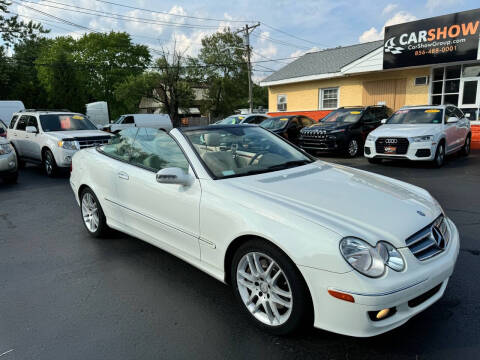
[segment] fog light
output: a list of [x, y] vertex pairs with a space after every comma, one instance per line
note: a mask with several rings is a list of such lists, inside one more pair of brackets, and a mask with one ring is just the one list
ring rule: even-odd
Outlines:
[[15, 167], [16, 163], [14, 161], [10, 161], [12, 162], [9, 162], [9, 166], [12, 168]]
[[378, 321], [383, 320], [392, 316], [396, 313], [396, 307], [392, 307], [394, 308], [388, 308], [377, 311], [369, 311], [368, 314], [371, 320], [374, 321]]
[[71, 160], [71, 156], [65, 156], [64, 160], [66, 161], [64, 162], [70, 163], [72, 159]]
[[336, 291], [332, 290], [328, 290], [328, 293], [332, 296], [338, 299], [354, 303], [355, 301], [352, 295]]

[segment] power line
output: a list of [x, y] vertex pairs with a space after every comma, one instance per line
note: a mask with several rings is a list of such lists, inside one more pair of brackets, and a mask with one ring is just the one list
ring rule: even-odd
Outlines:
[[191, 28], [208, 29], [218, 29], [218, 26], [204, 25], [184, 23], [180, 23], [165, 21], [161, 21], [152, 19], [135, 17], [116, 13], [112, 13], [103, 11], [66, 4], [53, 1], [49, 1], [45, 0], [45, 2], [60, 4], [66, 7], [52, 5], [26, 0], [21, 0], [24, 2], [34, 4], [39, 6], [53, 8], [71, 12], [80, 13], [93, 16], [100, 16], [117, 20], [134, 22], [153, 25], [159, 25], [177, 27]]
[[269, 37], [264, 35], [260, 35], [252, 34], [254, 36], [261, 39], [276, 43], [282, 45], [297, 48], [307, 51], [311, 49], [303, 46], [290, 43], [280, 40]]
[[299, 40], [309, 43], [316, 46], [324, 47], [328, 47], [328, 45], [316, 43], [311, 41], [297, 36], [284, 31], [267, 24], [265, 22], [261, 22], [262, 25], [273, 30], [296, 39]]
[[227, 22], [250, 23], [256, 21], [242, 20], [225, 19], [211, 18], [194, 16], [178, 14], [174, 14], [169, 12], [149, 9], [131, 6], [120, 4], [114, 2], [101, 0], [95, 0], [95, 1], [108, 4], [125, 8], [133, 9], [142, 11], [146, 12], [162, 14], [167, 15], [195, 19], [205, 21], [212, 21]]

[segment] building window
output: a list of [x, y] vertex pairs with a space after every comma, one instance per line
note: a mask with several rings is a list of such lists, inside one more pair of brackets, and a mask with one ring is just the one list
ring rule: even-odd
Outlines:
[[338, 88], [326, 88], [322, 89], [319, 89], [319, 109], [336, 109], [338, 106]]
[[424, 76], [420, 77], [416, 77], [414, 82], [415, 86], [420, 86], [427, 85], [428, 83], [428, 76]]
[[285, 95], [277, 95], [277, 111], [286, 111], [287, 109], [287, 96]]
[[459, 101], [461, 74], [462, 66], [459, 65], [435, 68], [434, 68], [432, 73], [431, 100], [431, 105], [436, 105], [449, 104], [457, 106], [459, 105]]

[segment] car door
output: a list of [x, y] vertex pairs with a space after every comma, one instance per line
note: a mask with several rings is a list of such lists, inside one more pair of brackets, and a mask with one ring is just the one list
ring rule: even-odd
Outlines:
[[26, 157], [25, 148], [25, 141], [26, 127], [28, 119], [28, 115], [22, 115], [18, 120], [11, 134], [11, 138], [9, 134], [9, 139], [15, 147], [18, 154], [22, 157]]
[[36, 117], [29, 115], [27, 121], [27, 127], [31, 126], [37, 128], [37, 133], [29, 133], [25, 132], [25, 139], [23, 149], [26, 157], [36, 160], [41, 160], [41, 151], [40, 142], [39, 129], [38, 122]]
[[[455, 150], [458, 146], [458, 129], [457, 125], [459, 120], [457, 116], [454, 111], [454, 107], [448, 106], [445, 110], [444, 123], [445, 128], [446, 144], [446, 151], [451, 152]], [[450, 123], [447, 122], [450, 117], [456, 118], [458, 122]]]
[[360, 120], [360, 125], [361, 123], [360, 129], [362, 137], [362, 139], [364, 142], [368, 134], [378, 126], [377, 117], [374, 111], [374, 109], [368, 107]]
[[455, 113], [459, 119], [459, 121], [457, 124], [457, 137], [458, 145], [462, 147], [465, 142], [466, 137], [469, 132], [469, 121], [461, 110], [455, 107], [454, 110]]
[[118, 182], [118, 194], [124, 213], [124, 218], [128, 220], [127, 224], [136, 233], [145, 235], [158, 246], [163, 248], [170, 247], [168, 251], [175, 251], [194, 258], [200, 258], [199, 241], [199, 210], [201, 194], [200, 182], [196, 177], [192, 185], [188, 186], [173, 184], [161, 184], [156, 181], [156, 173], [163, 168], [178, 167], [193, 174], [188, 161], [177, 143], [164, 131], [151, 128], [139, 128], [133, 147], [129, 163], [122, 166], [121, 176]]

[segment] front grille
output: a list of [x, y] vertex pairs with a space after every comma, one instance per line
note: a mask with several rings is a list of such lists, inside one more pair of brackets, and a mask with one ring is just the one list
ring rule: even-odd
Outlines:
[[381, 154], [385, 153], [385, 147], [391, 146], [396, 148], [396, 151], [391, 154], [398, 154], [402, 155], [407, 153], [409, 145], [409, 142], [407, 138], [396, 138], [392, 137], [392, 138], [381, 137], [376, 140], [375, 144], [377, 153]]
[[442, 285], [442, 283], [441, 283], [430, 290], [415, 298], [409, 301], [408, 302], [408, 306], [412, 308], [420, 305], [435, 295], [440, 289]]
[[79, 143], [80, 149], [104, 145], [108, 143], [111, 138], [110, 136], [98, 136], [94, 137], [88, 137], [76, 138], [75, 140]]
[[424, 228], [408, 238], [406, 241], [406, 245], [411, 251], [415, 257], [421, 261], [426, 260], [444, 251], [448, 243], [450, 234], [444, 216], [440, 215], [434, 222]]

